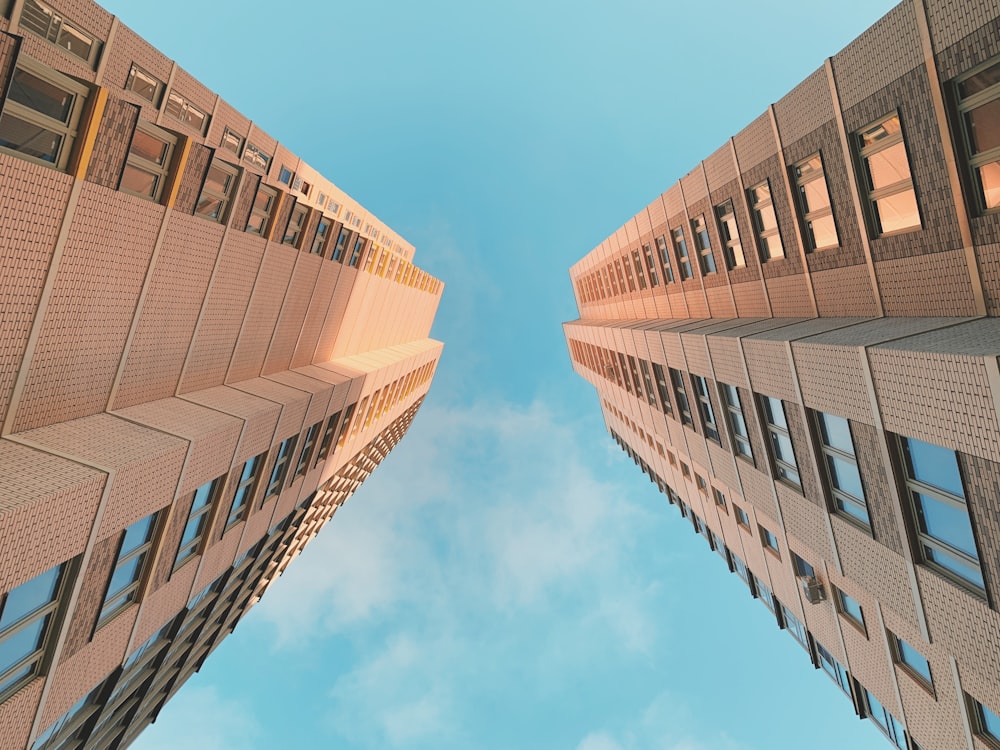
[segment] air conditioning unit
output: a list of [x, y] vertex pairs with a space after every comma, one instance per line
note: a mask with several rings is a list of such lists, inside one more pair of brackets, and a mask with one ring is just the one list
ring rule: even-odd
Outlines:
[[814, 604], [824, 601], [826, 598], [825, 590], [822, 583], [813, 576], [807, 576], [798, 578], [802, 591], [804, 597], [809, 603]]

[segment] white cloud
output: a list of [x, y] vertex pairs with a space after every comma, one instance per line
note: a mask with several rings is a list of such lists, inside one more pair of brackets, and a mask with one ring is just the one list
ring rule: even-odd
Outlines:
[[602, 732], [588, 734], [577, 746], [576, 750], [625, 750], [622, 746], [608, 734]]
[[189, 684], [166, 705], [156, 723], [157, 731], [145, 731], [130, 747], [134, 750], [176, 750], [180, 748], [197, 748], [201, 750], [252, 750], [257, 746], [255, 742], [260, 733], [260, 728], [253, 714], [247, 706], [237, 701], [221, 697], [215, 687]]

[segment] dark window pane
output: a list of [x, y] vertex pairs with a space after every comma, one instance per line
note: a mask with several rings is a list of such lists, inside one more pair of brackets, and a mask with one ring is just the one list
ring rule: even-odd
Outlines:
[[68, 124], [74, 101], [75, 95], [18, 67], [15, 71], [10, 85], [9, 98], [31, 109], [60, 122]]
[[61, 567], [56, 567], [22, 584], [8, 593], [0, 620], [0, 630], [5, 629], [34, 611], [50, 603], [54, 600], [59, 581]]

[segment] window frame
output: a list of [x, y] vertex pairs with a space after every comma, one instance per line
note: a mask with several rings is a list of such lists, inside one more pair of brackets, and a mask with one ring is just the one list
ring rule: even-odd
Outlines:
[[279, 495], [283, 488], [284, 482], [287, 475], [291, 456], [294, 452], [298, 439], [298, 435], [292, 435], [280, 442], [277, 453], [266, 488], [262, 504], [272, 497]]
[[671, 381], [673, 387], [674, 395], [677, 401], [680, 420], [683, 425], [694, 427], [694, 421], [684, 381], [684, 373], [672, 367], [668, 367]]
[[[157, 203], [162, 200], [165, 187], [169, 184], [178, 139], [176, 135], [140, 118], [136, 125], [119, 181], [118, 190]], [[163, 144], [165, 148], [161, 163], [152, 161], [137, 153], [133, 153], [136, 136], [141, 133]], [[148, 194], [125, 187], [126, 173], [131, 169], [154, 177], [153, 193]]]
[[665, 284], [671, 284], [675, 283], [675, 278], [670, 258], [670, 249], [665, 235], [659, 235], [654, 240], [659, 256], [660, 261], [663, 271]]
[[[844, 592], [837, 586], [831, 586], [834, 593], [833, 600], [834, 598], [835, 608], [839, 615], [862, 633], [867, 639], [868, 633], [862, 605], [855, 599]], [[853, 611], [855, 608], [857, 612]]]
[[1000, 98], [1000, 79], [983, 90], [967, 96], [962, 96], [961, 87], [964, 82], [996, 66], [1000, 66], [1000, 56], [992, 58], [956, 77], [953, 83], [953, 89], [967, 172], [967, 178], [974, 194], [974, 213], [982, 215], [1000, 212], [1000, 196], [995, 206], [989, 207], [979, 168], [996, 163], [1000, 172], [1000, 145], [980, 153], [975, 153], [968, 113], [990, 104]]
[[[228, 220], [228, 216], [242, 171], [240, 167], [219, 159], [212, 159], [205, 174], [193, 214], [201, 218], [223, 224]], [[221, 191], [209, 186], [209, 177], [215, 168], [227, 175], [226, 187]], [[203, 204], [205, 198], [211, 199], [212, 203], [204, 203], [206, 207], [217, 201], [219, 208], [213, 213], [202, 211]]]
[[164, 102], [162, 110], [165, 116], [189, 128], [203, 137], [207, 132], [211, 117], [210, 113], [206, 112], [196, 105], [189, 99], [178, 92], [173, 87], [168, 92]]
[[[792, 165], [792, 173], [796, 189], [796, 201], [803, 229], [802, 234], [807, 253], [839, 248], [840, 242], [828, 182], [826, 178], [825, 166], [821, 150]], [[820, 246], [817, 242], [813, 229], [813, 223], [828, 217], [833, 226], [834, 243]], [[807, 197], [807, 186], [813, 183], [819, 183], [826, 198], [825, 206], [811, 209]], [[819, 167], [807, 172], [805, 168], [812, 164], [813, 160], [818, 160]]]
[[323, 423], [322, 420], [315, 423], [308, 428], [305, 435], [302, 448], [291, 481], [293, 482], [300, 477], [304, 476], [308, 472], [312, 453], [314, 448], [317, 447], [316, 438]]
[[727, 269], [731, 270], [746, 267], [746, 259], [739, 233], [733, 200], [729, 198], [713, 208], [720, 236], [723, 244], [723, 252]]
[[318, 220], [315, 235], [309, 253], [322, 256], [325, 252], [328, 243], [332, 235], [332, 229], [335, 225], [334, 220], [321, 213]]
[[694, 278], [693, 269], [683, 227], [679, 226], [672, 229], [670, 232], [675, 255], [677, 260], [681, 281], [685, 281]]
[[[768, 448], [772, 463], [772, 469], [776, 479], [794, 487], [801, 492], [802, 488], [801, 480], [794, 446], [789, 429], [783, 400], [776, 398], [759, 394], [760, 407], [764, 418], [763, 422], [768, 435]], [[779, 448], [783, 445], [781, 438], [786, 439], [792, 451], [791, 461]], [[775, 415], [773, 407], [776, 403], [780, 407], [783, 425], [773, 421]]]
[[712, 403], [708, 381], [705, 377], [699, 375], [691, 374], [694, 393], [706, 438], [710, 439], [721, 446], [721, 438], [718, 423]]
[[[7, 116], [57, 135], [60, 139], [58, 150], [52, 162], [13, 147], [0, 145], [0, 151], [34, 163], [61, 171], [66, 171], [76, 150], [76, 141], [79, 135], [80, 124], [87, 100], [92, 92], [88, 86], [25, 55], [19, 55], [12, 69], [6, 97], [0, 115], [0, 125]], [[73, 97], [65, 120], [59, 120], [12, 98], [15, 76], [20, 70]]]
[[758, 524], [758, 532], [761, 545], [764, 549], [774, 555], [779, 561], [782, 559], [780, 549], [780, 543], [776, 535], [764, 526]]
[[[33, 649], [0, 675], [0, 703], [12, 696], [33, 679], [43, 673], [48, 667], [50, 641], [54, 633], [58, 634], [60, 623], [60, 606], [71, 577], [71, 562], [63, 562], [36, 575], [8, 591], [0, 594], [0, 642], [17, 635], [41, 620], [42, 625]], [[54, 569], [55, 575], [48, 601], [34, 607], [7, 625], [2, 625], [6, 607], [12, 594], [42, 578], [51, 574]]]
[[[205, 533], [209, 526], [213, 510], [225, 487], [225, 476], [221, 476], [202, 485], [193, 492], [191, 507], [188, 512], [188, 518], [183, 529], [175, 556], [172, 570], [176, 571], [188, 561], [196, 557], [205, 538]], [[198, 530], [190, 541], [185, 544], [184, 539], [192, 525], [196, 524]], [[205, 489], [205, 499], [202, 505], [196, 507], [201, 491]]]
[[[84, 61], [91, 69], [95, 69], [103, 47], [104, 42], [78, 25], [75, 21], [67, 20], [63, 14], [47, 4], [34, 0], [25, 0], [18, 23], [19, 27], [28, 31], [52, 45], [80, 60]], [[73, 50], [70, 44], [63, 44], [62, 33], [65, 28], [71, 29], [71, 36], [84, 37], [91, 43], [86, 57]], [[30, 19], [25, 23], [25, 11], [29, 10], [32, 5], [37, 7], [37, 12], [43, 15], [48, 15], [47, 27], [44, 31]]]
[[[770, 183], [768, 178], [748, 188], [748, 204], [750, 208], [757, 240], [760, 263], [765, 263], [775, 260], [780, 260], [787, 257], [780, 231], [773, 192]], [[774, 227], [768, 227], [764, 218], [767, 208], [774, 221]], [[766, 190], [766, 198], [759, 192], [762, 188]]]
[[673, 415], [673, 408], [669, 394], [669, 387], [664, 366], [652, 361], [653, 376], [662, 411], [667, 415]]
[[717, 273], [718, 269], [714, 258], [708, 224], [703, 213], [691, 220], [691, 224], [695, 247], [698, 255], [699, 266], [703, 277]]
[[[262, 181], [258, 187], [248, 217], [245, 232], [263, 237], [267, 237], [270, 225], [274, 217], [275, 209], [278, 204], [280, 191], [276, 188], [266, 185]], [[264, 208], [258, 207], [258, 202], [262, 195], [268, 199]], [[255, 219], [261, 220], [259, 229], [252, 227]]]
[[[935, 694], [933, 672], [929, 660], [921, 653], [907, 642], [891, 631], [886, 631], [894, 663], [898, 666], [920, 685], [933, 695]], [[919, 664], [912, 663], [918, 657], [923, 663], [923, 670]]]
[[225, 529], [230, 529], [241, 521], [248, 515], [247, 510], [251, 507], [253, 498], [256, 492], [258, 481], [262, 473], [262, 468], [265, 464], [266, 451], [246, 460], [241, 468], [236, 488], [233, 493], [233, 498], [231, 502]]
[[749, 516], [743, 508], [734, 502], [732, 506], [734, 510], [734, 515], [738, 526], [746, 531], [752, 536], [752, 531], [751, 522]]
[[862, 692], [865, 714], [894, 745], [901, 750], [907, 750], [907, 742], [904, 727], [894, 715], [886, 709], [878, 699], [866, 688], [862, 688]]
[[[814, 410], [813, 414], [820, 453], [823, 459], [822, 473], [825, 479], [833, 512], [872, 534], [872, 525], [856, 451], [852, 428], [847, 418]], [[838, 485], [837, 473], [834, 469], [837, 461], [852, 466], [857, 475], [862, 494], [860, 498]], [[847, 436], [851, 443], [852, 452], [848, 453], [843, 447], [834, 445], [830, 441], [831, 431], [827, 424], [827, 419], [831, 417], [844, 422], [847, 427]]]
[[[129, 71], [124, 88], [130, 91], [151, 104], [158, 109], [162, 101], [163, 94], [165, 89], [165, 83], [155, 76], [140, 66], [133, 62]], [[150, 79], [146, 83], [151, 83], [153, 89], [150, 95], [146, 96], [140, 89], [136, 88], [135, 82], [140, 76]]]
[[1000, 749], [1000, 716], [970, 695], [966, 694], [969, 711], [970, 721], [974, 735], [990, 746]]
[[[749, 434], [749, 429], [738, 388], [726, 383], [718, 382], [722, 395], [722, 401], [725, 408], [728, 426], [737, 457], [741, 457], [753, 464], [754, 460], [752, 445]], [[738, 416], [743, 431], [737, 429], [737, 423], [734, 418]]]
[[[988, 598], [982, 560], [965, 493], [965, 482], [956, 452], [946, 448], [905, 436], [899, 435], [897, 439], [901, 468], [920, 560], [931, 569], [980, 597]], [[953, 454], [957, 475], [962, 486], [963, 496], [958, 496], [947, 490], [917, 479], [913, 467], [911, 452], [908, 447], [911, 440]], [[950, 508], [964, 511], [969, 525], [969, 533], [976, 551], [975, 559], [948, 541], [921, 530], [921, 520], [926, 514], [923, 504], [916, 499], [922, 497]], [[979, 572], [975, 578], [969, 578], [934, 558], [942, 556], [969, 570]]]
[[[872, 237], [876, 238], [920, 230], [923, 226], [922, 215], [912, 176], [912, 168], [901, 117], [897, 109], [863, 127], [854, 133], [854, 142], [860, 167], [860, 179], [869, 227]], [[870, 165], [870, 158], [897, 145], [902, 143], [908, 172], [908, 177], [878, 188], [874, 187]], [[879, 201], [906, 193], [910, 192], [917, 211], [917, 224], [885, 231], [879, 215], [877, 205]], [[865, 135], [893, 120], [897, 120], [898, 128], [897, 132], [875, 140], [869, 144], [865, 144]]]
[[306, 226], [307, 226], [310, 209], [306, 204], [296, 202], [291, 212], [282, 237], [281, 244], [287, 245], [292, 247], [298, 249], [302, 240]]
[[[137, 600], [150, 567], [150, 562], [153, 557], [152, 553], [158, 535], [159, 519], [159, 511], [138, 519], [121, 532], [115, 557], [115, 563], [110, 572], [103, 596], [96, 627], [101, 628], [130, 606]], [[117, 570], [137, 559], [134, 574], [129, 582], [115, 590], [111, 589]], [[149, 526], [142, 542], [126, 550], [124, 546], [131, 531], [147, 521]]]

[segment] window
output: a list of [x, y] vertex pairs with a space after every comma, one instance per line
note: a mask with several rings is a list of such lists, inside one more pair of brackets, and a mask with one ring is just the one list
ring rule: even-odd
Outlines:
[[791, 552], [793, 567], [796, 577], [803, 578], [815, 578], [815, 570], [812, 565], [793, 552]]
[[807, 252], [832, 248], [838, 246], [839, 242], [835, 224], [821, 155], [818, 153], [794, 166], [793, 170], [796, 184], [799, 206], [804, 227], [804, 236]]
[[1000, 208], [1000, 61], [995, 59], [960, 78], [957, 83], [958, 105], [970, 173], [979, 211], [987, 211]]
[[712, 251], [709, 233], [704, 216], [700, 216], [691, 221], [697, 250], [699, 257], [698, 259], [701, 270], [703, 276], [710, 274], [715, 273], [717, 269]]
[[927, 688], [933, 691], [933, 681], [930, 664], [926, 658], [904, 640], [889, 632], [889, 638], [895, 662], [905, 668], [908, 673]]
[[702, 376], [692, 375], [692, 379], [694, 384], [694, 390], [706, 436], [716, 442], [721, 444], [720, 437], [706, 379]]
[[67, 567], [65, 563], [49, 570], [20, 585], [4, 595], [0, 596], [0, 698], [4, 697], [42, 671], [47, 640], [53, 628], [61, 590], [67, 577]]
[[244, 518], [246, 514], [246, 510], [254, 493], [256, 483], [266, 454], [263, 453], [245, 462], [234, 495], [226, 526], [227, 529]]
[[973, 730], [978, 736], [986, 738], [992, 741], [992, 745], [1000, 747], [1000, 717], [990, 709], [981, 703], [970, 697], [969, 698], [971, 718], [973, 726]]
[[158, 106], [164, 89], [164, 83], [137, 65], [133, 63], [130, 69], [126, 83], [125, 88], [132, 91], [155, 106]]
[[679, 371], [673, 368], [669, 368], [671, 379], [678, 405], [682, 424], [693, 426], [693, 420], [689, 402], [687, 397], [683, 374]]
[[838, 511], [870, 528], [870, 521], [859, 471], [849, 421], [837, 416], [816, 412], [816, 417], [826, 473], [835, 507]]
[[261, 184], [258, 188], [245, 231], [259, 235], [265, 236], [277, 200], [278, 194], [276, 189]]
[[239, 172], [238, 168], [225, 162], [214, 160], [209, 168], [203, 184], [201, 192], [195, 208], [195, 214], [221, 223], [225, 221], [226, 213], [234, 191]]
[[192, 504], [180, 542], [174, 565], [175, 570], [196, 554], [204, 532], [214, 500], [224, 485], [224, 477], [220, 477], [201, 486], [195, 491]]
[[776, 601], [770, 588], [759, 578], [755, 575], [751, 573], [754, 588], [758, 597], [761, 601], [772, 613], [776, 613]]
[[745, 267], [746, 263], [740, 239], [732, 201], [728, 200], [714, 208], [719, 227], [727, 268], [731, 270], [736, 268]]
[[69, 161], [84, 103], [89, 92], [86, 86], [22, 56], [9, 81], [7, 96], [0, 119], [0, 148], [32, 161], [65, 169]]
[[342, 413], [339, 411], [328, 418], [317, 454], [315, 466], [328, 457], [336, 435], [336, 428]]
[[172, 134], [140, 119], [136, 126], [118, 189], [128, 193], [156, 201], [161, 198], [163, 189], [168, 177], [176, 139]]
[[104, 598], [98, 622], [100, 626], [137, 599], [140, 584], [152, 546], [156, 525], [157, 514], [155, 513], [135, 522], [123, 532], [117, 553], [117, 557]]
[[859, 602], [839, 589], [834, 586], [834, 597], [838, 611], [843, 616], [860, 630], [867, 635], [866, 627], [862, 608]]
[[279, 172], [278, 181], [283, 184], [290, 185], [294, 177], [294, 173], [289, 169], [286, 166], [282, 165]]
[[657, 397], [653, 387], [653, 383], [648, 362], [644, 360], [640, 359], [639, 364], [642, 374], [647, 400], [651, 406], [658, 408]]
[[244, 138], [226, 126], [222, 135], [220, 143], [221, 148], [230, 152], [239, 158], [243, 146]]
[[672, 237], [682, 280], [693, 278], [693, 273], [683, 228], [678, 227], [672, 231]]
[[722, 538], [718, 534], [713, 531], [710, 532], [711, 538], [711, 547], [728, 563], [728, 559], [727, 548]]
[[760, 537], [762, 546], [777, 557], [779, 560], [781, 557], [779, 544], [776, 535], [764, 527], [759, 525], [758, 526], [759, 535]]
[[172, 89], [168, 96], [164, 114], [204, 135], [208, 121], [208, 114], [196, 106], [190, 101]]
[[656, 363], [652, 363], [653, 371], [656, 383], [656, 387], [662, 409], [665, 414], [671, 414], [673, 413], [668, 391], [665, 372], [663, 367]]
[[781, 613], [781, 618], [786, 629], [793, 638], [804, 648], [808, 650], [808, 642], [805, 628], [801, 621], [782, 603], [780, 607]]
[[665, 283], [674, 283], [675, 279], [670, 261], [667, 243], [665, 237], [660, 235], [655, 240], [662, 264], [664, 275]]
[[852, 695], [850, 679], [846, 670], [821, 644], [816, 643], [816, 649], [819, 665], [848, 697]]
[[746, 583], [749, 584], [750, 576], [749, 570], [743, 560], [735, 554], [731, 552], [730, 554], [732, 559], [734, 572]]
[[784, 258], [785, 254], [776, 218], [769, 181], [765, 181], [751, 188], [749, 192], [751, 209], [758, 238], [760, 257], [763, 263], [773, 259]]
[[750, 520], [748, 514], [739, 505], [733, 504], [734, 514], [738, 525], [751, 532]]
[[713, 497], [715, 504], [725, 512], [728, 512], [727, 502], [724, 494], [718, 489], [713, 487], [712, 490]]
[[908, 750], [904, 730], [899, 721], [888, 712], [869, 690], [864, 689], [864, 697], [868, 716], [893, 743], [901, 750]]
[[293, 210], [283, 236], [282, 243], [294, 247], [298, 247], [308, 214], [308, 207], [303, 205], [297, 205]]
[[283, 440], [279, 447], [278, 452], [267, 487], [265, 494], [265, 499], [277, 494], [281, 491], [284, 480], [287, 473], [290, 457], [294, 450], [297, 440], [297, 436], [293, 436]]
[[894, 114], [865, 128], [856, 135], [862, 165], [872, 227], [874, 234], [881, 235], [918, 228], [921, 223], [899, 116]]
[[967, 506], [957, 459], [954, 451], [910, 438], [900, 437], [908, 493], [914, 513], [921, 557], [931, 566], [971, 585], [980, 593], [985, 593], [984, 580]]
[[293, 478], [304, 476], [307, 470], [313, 449], [315, 446], [317, 436], [322, 423], [318, 422], [309, 428], [306, 434], [303, 447], [297, 463]]
[[324, 216], [321, 216], [318, 223], [316, 233], [309, 253], [320, 255], [323, 253], [328, 238], [330, 233], [331, 224], [331, 220]]
[[772, 397], [762, 396], [761, 401], [764, 411], [766, 425], [769, 436], [774, 462], [775, 476], [801, 487], [799, 474], [782, 402]]
[[243, 160], [265, 172], [266, 173], [269, 168], [271, 157], [263, 152], [258, 146], [251, 142], [247, 142], [243, 152]]
[[365, 239], [359, 235], [355, 240], [354, 246], [349, 263], [347, 264], [351, 267], [358, 267], [365, 244]]
[[633, 262], [635, 273], [640, 290], [644, 290], [647, 289], [647, 284], [644, 273], [642, 261], [638, 250], [633, 250], [632, 252]]
[[744, 416], [738, 391], [735, 387], [721, 382], [721, 387], [726, 409], [729, 424], [734, 441], [735, 450], [737, 454], [747, 457], [752, 461], [753, 457], [747, 426]]
[[20, 21], [21, 28], [28, 30], [93, 66], [95, 65], [100, 47], [100, 43], [74, 23], [64, 18], [53, 8], [36, 0], [25, 0]]
[[649, 244], [643, 244], [642, 249], [646, 262], [647, 271], [650, 281], [650, 285], [655, 288], [659, 286], [659, 281], [652, 249]]

